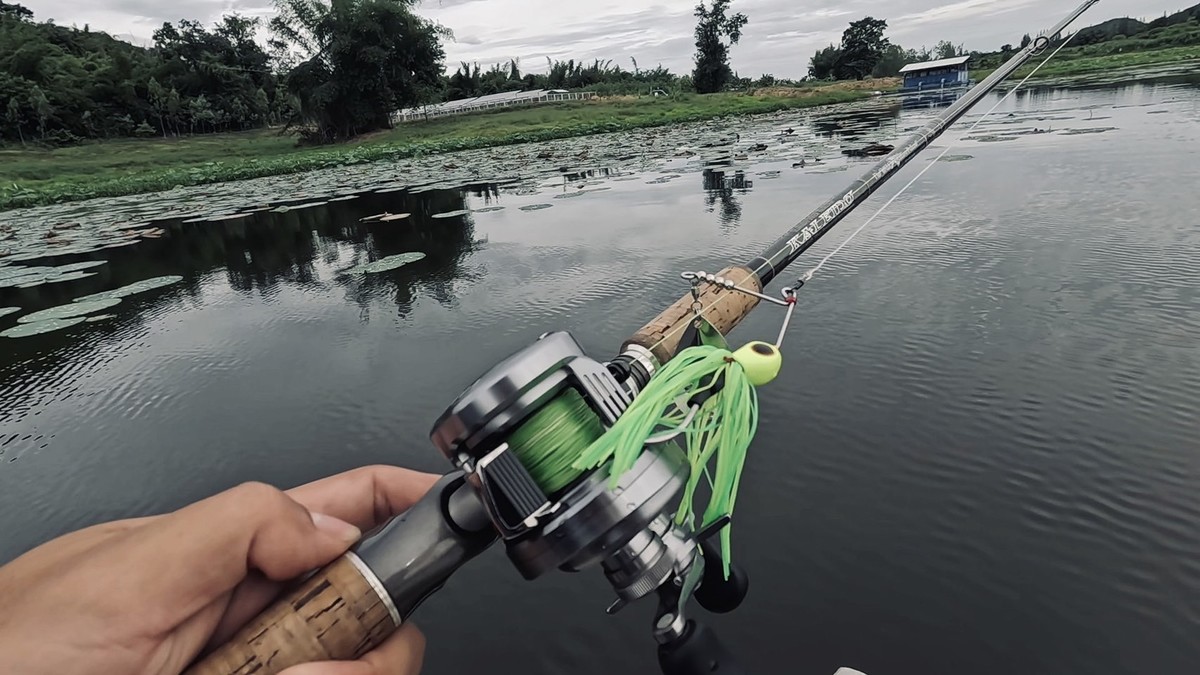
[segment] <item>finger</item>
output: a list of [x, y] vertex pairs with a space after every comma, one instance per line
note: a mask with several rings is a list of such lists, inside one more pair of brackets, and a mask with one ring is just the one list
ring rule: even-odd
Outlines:
[[279, 675], [417, 675], [422, 670], [425, 645], [424, 636], [414, 624], [405, 623], [377, 648], [356, 661], [322, 662], [305, 664], [285, 670]]
[[[290, 579], [329, 562], [345, 552], [362, 534], [357, 528], [334, 517], [311, 512], [279, 490], [251, 482], [202, 501], [109, 540], [91, 552], [97, 569], [108, 571], [108, 578], [97, 580], [106, 591], [127, 599], [126, 606], [156, 607], [160, 613], [147, 619], [165, 628], [171, 628], [234, 589], [251, 572], [256, 570], [275, 582]], [[134, 574], [130, 569], [154, 570], [150, 573]]]
[[[364, 530], [368, 530], [407, 510], [428, 491], [441, 476], [388, 466], [371, 466], [354, 470], [289, 490], [286, 494], [313, 511], [330, 515], [351, 523]], [[251, 576], [236, 588], [210, 641], [210, 645], [223, 644], [243, 625], [257, 615], [278, 597], [283, 585], [258, 576]]]
[[214, 647], [225, 643], [242, 627], [277, 599], [285, 586], [285, 584], [267, 579], [257, 573], [252, 573], [236, 587], [223, 609], [220, 619], [208, 640], [207, 646]]
[[288, 491], [288, 495], [311, 510], [337, 517], [367, 531], [406, 511], [422, 497], [441, 476], [390, 466], [369, 466], [320, 480]]

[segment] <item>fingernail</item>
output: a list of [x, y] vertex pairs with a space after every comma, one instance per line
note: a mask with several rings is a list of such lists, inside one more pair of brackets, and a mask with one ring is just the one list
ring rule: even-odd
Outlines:
[[311, 516], [313, 524], [316, 528], [349, 544], [357, 542], [362, 536], [361, 530], [357, 527], [336, 517], [314, 512]]

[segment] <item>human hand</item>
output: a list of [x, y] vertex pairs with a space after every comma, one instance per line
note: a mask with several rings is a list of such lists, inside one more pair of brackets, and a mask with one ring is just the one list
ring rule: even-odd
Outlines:
[[[285, 582], [339, 558], [368, 530], [407, 510], [429, 490], [439, 477], [394, 467], [376, 466], [351, 471], [284, 492], [260, 483], [247, 483], [166, 515], [101, 524], [51, 540], [0, 569], [0, 673], [19, 675], [178, 675], [207, 647], [220, 645], [276, 598]], [[298, 665], [282, 675], [414, 675], [421, 670], [425, 638], [407, 622], [375, 650], [357, 661]]]

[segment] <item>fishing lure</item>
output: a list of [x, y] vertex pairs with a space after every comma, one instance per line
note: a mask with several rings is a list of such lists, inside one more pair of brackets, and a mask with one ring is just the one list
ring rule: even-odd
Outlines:
[[[701, 517], [701, 530], [732, 514], [747, 453], [758, 425], [758, 404], [756, 387], [769, 383], [778, 375], [782, 364], [781, 352], [774, 346], [761, 342], [752, 342], [734, 352], [715, 346], [702, 345], [685, 348], [656, 374], [618, 421], [583, 451], [573, 468], [584, 470], [607, 467], [611, 487], [632, 467], [648, 445], [681, 439], [691, 470], [675, 519], [676, 524], [688, 523], [693, 519], [695, 493], [702, 477], [708, 477], [711, 494]], [[731, 549], [729, 525], [720, 531], [724, 577], [729, 578]], [[707, 466], [715, 458], [715, 470], [710, 474]]]

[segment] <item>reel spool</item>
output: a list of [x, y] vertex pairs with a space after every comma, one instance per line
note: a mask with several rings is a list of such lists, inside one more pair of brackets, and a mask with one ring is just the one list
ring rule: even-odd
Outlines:
[[510, 559], [525, 578], [534, 579], [555, 567], [574, 572], [605, 560], [644, 531], [679, 499], [690, 470], [681, 449], [665, 444], [650, 450], [611, 489], [603, 472], [574, 470], [570, 465], [579, 452], [616, 421], [651, 376], [655, 364], [649, 354], [634, 351], [606, 366], [590, 358], [569, 333], [549, 333], [480, 376], [438, 419], [430, 435], [435, 446], [468, 477], [505, 544]]

